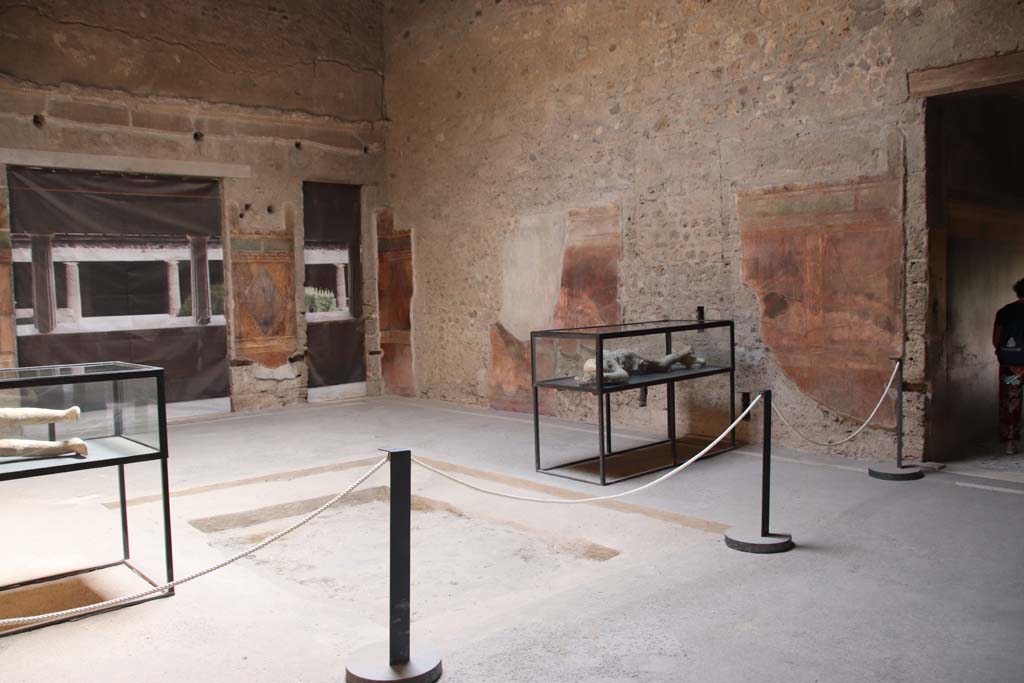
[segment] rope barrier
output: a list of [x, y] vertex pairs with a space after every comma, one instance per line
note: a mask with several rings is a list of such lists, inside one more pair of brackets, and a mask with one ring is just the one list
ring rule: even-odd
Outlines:
[[381, 468], [391, 458], [387, 455], [378, 462], [346, 489], [294, 524], [226, 560], [205, 569], [142, 592], [80, 607], [54, 612], [24, 617], [0, 619], [0, 627], [22, 625], [59, 618], [70, 617], [112, 607], [137, 600], [156, 593], [165, 591], [216, 571], [256, 552], [303, 526], [317, 517], [341, 499], [353, 491]]
[[682, 471], [705, 455], [728, 435], [750, 412], [761, 399], [759, 394], [728, 428], [706, 447], [687, 461], [658, 478], [639, 487], [623, 492], [604, 496], [576, 499], [559, 499], [539, 498], [514, 495], [475, 485], [445, 472], [412, 456], [412, 462], [427, 470], [456, 483], [479, 492], [515, 500], [530, 502], [552, 504], [578, 504], [595, 502], [614, 499], [634, 494], [657, 485]]
[[834, 442], [821, 442], [813, 439], [802, 433], [793, 426], [777, 406], [773, 403], [772, 408], [786, 426], [795, 434], [805, 440], [816, 445], [826, 447], [831, 447], [843, 444], [849, 442], [863, 431], [874, 418], [885, 399], [888, 395], [894, 381], [901, 366], [901, 361], [897, 360], [892, 373], [886, 386], [879, 400], [865, 422], [855, 431], [844, 439]]

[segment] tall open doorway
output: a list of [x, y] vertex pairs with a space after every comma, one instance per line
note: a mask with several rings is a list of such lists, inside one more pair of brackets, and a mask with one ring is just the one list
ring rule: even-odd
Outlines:
[[991, 340], [995, 311], [1015, 298], [1011, 285], [1024, 276], [1024, 126], [1024, 81], [991, 88], [928, 98], [926, 128], [931, 310], [929, 345], [933, 397], [930, 413], [927, 458], [934, 460], [1017, 466], [1003, 458], [997, 429], [998, 369]]
[[303, 186], [304, 228], [304, 289], [306, 308], [307, 353], [306, 358], [309, 374], [309, 400], [331, 400], [366, 395], [365, 328], [362, 313], [361, 216], [360, 186], [306, 181]]

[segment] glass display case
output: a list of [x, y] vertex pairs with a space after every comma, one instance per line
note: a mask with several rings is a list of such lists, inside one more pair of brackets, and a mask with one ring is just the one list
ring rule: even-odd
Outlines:
[[[123, 554], [120, 560], [23, 581], [0, 587], [3, 591], [120, 565], [124, 565], [152, 586], [158, 585], [131, 564], [125, 483], [125, 464], [159, 460], [164, 534], [164, 554], [167, 582], [174, 580], [170, 527], [164, 370], [160, 368], [120, 362], [94, 363], [0, 369], [0, 482], [103, 467], [117, 467]], [[172, 589], [125, 605], [173, 595]], [[1, 634], [7, 635], [40, 627], [33, 626]], [[59, 622], [46, 621], [41, 626]]]
[[[730, 320], [705, 320], [702, 316], [692, 320], [659, 320], [599, 326], [535, 331], [531, 333], [531, 356], [536, 470], [589, 483], [614, 483], [678, 465], [683, 451], [693, 450], [700, 442], [694, 438], [678, 439], [676, 432], [676, 383], [704, 377], [721, 376], [728, 381], [730, 422], [735, 419], [735, 324]], [[595, 397], [598, 432], [598, 453], [584, 458], [547, 466], [542, 462], [540, 438], [540, 393], [541, 389], [585, 393]], [[641, 405], [646, 404], [647, 388], [659, 385], [666, 385], [667, 416], [666, 438], [639, 446], [617, 450], [612, 450], [612, 393], [634, 390], [641, 391]], [[619, 456], [667, 443], [668, 458], [655, 466], [609, 478], [608, 463], [622, 464]], [[736, 447], [733, 433], [726, 444], [709, 455]], [[593, 465], [591, 476], [576, 476], [572, 471], [587, 473], [587, 465]]]

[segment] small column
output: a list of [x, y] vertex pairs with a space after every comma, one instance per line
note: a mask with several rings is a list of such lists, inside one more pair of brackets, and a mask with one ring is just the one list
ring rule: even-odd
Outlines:
[[80, 282], [78, 262], [65, 262], [67, 303], [73, 319], [77, 321], [81, 319], [82, 315], [82, 306]]
[[168, 303], [168, 314], [173, 317], [177, 316], [181, 307], [179, 270], [179, 262], [175, 260], [166, 262], [167, 271]]
[[208, 324], [211, 316], [211, 303], [208, 258], [207, 252], [208, 236], [189, 236], [191, 255], [191, 283], [192, 311], [193, 319], [200, 325]]
[[35, 326], [40, 333], [49, 333], [56, 327], [56, 310], [55, 281], [52, 258], [52, 237], [47, 235], [31, 235], [30, 239], [31, 259], [31, 264]]
[[347, 310], [350, 308], [348, 304], [348, 292], [347, 271], [346, 264], [336, 264], [336, 297], [339, 309]]

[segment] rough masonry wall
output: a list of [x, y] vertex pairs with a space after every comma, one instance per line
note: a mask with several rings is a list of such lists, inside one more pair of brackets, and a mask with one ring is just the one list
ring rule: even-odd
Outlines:
[[[924, 189], [924, 102], [908, 93], [908, 72], [1022, 50], [1024, 11], [1013, 1], [925, 2], [918, 0], [762, 0], [698, 2], [588, 0], [418, 3], [394, 0], [385, 4], [386, 103], [393, 124], [388, 133], [388, 191], [398, 223], [413, 230], [416, 263], [413, 313], [417, 387], [424, 396], [482, 404], [493, 403], [494, 326], [508, 316], [506, 301], [517, 294], [532, 298], [555, 258], [537, 259], [516, 275], [508, 265], [530, 251], [521, 226], [530, 216], [563, 215], [576, 207], [621, 206], [621, 248], [618, 300], [624, 320], [689, 317], [700, 304], [710, 316], [736, 320], [740, 389], [772, 388], [795, 424], [819, 439], [835, 439], [862, 419], [869, 384], [880, 384], [888, 364], [868, 373], [863, 366], [882, 359], [906, 335], [909, 455], [921, 455], [926, 396], [924, 347], [928, 284]], [[800, 357], [800, 339], [786, 348], [773, 349], [756, 291], [743, 278], [744, 263], [763, 254], [755, 240], [742, 243], [739, 205], [746, 192], [778, 205], [767, 214], [793, 213], [799, 223], [820, 231], [834, 211], [795, 206], [789, 188], [815, 186], [856, 198], [867, 182], [895, 189], [895, 195], [884, 195], [874, 225], [888, 236], [875, 252], [854, 246], [848, 255], [879, 259], [883, 286], [867, 292], [879, 334], [861, 341], [884, 344], [845, 363], [841, 355], [832, 361], [832, 388], [823, 392], [785, 357]], [[708, 433], [722, 424], [723, 401], [689, 389], [678, 403], [691, 431]], [[881, 456], [894, 453], [891, 431], [875, 429], [840, 452]], [[647, 409], [623, 395], [619, 408], [633, 425], [660, 424], [664, 403], [653, 395]], [[847, 370], [858, 400], [835, 401]], [[840, 290], [826, 306], [834, 311], [844, 303]], [[802, 255], [794, 265], [800, 273], [811, 263]], [[865, 302], [855, 297], [845, 303], [851, 311]], [[781, 432], [783, 444], [802, 445]], [[567, 413], [586, 417], [582, 406]]]
[[[308, 180], [363, 185], [363, 247], [375, 255], [374, 212], [383, 206], [383, 114], [380, 4], [374, 0], [339, 2], [312, 0], [271, 3], [149, 0], [141, 3], [93, 2], [0, 3], [0, 223], [0, 233], [9, 247], [5, 163], [222, 177], [222, 210], [227, 294], [232, 402], [236, 410], [288, 404], [306, 398], [302, 182]], [[14, 362], [13, 315], [10, 306], [9, 248], [0, 251], [0, 358], [5, 366]], [[364, 314], [367, 319], [367, 350], [377, 349], [376, 258], [364, 258]], [[379, 361], [368, 357], [368, 391], [379, 391]]]
[[227, 103], [306, 112], [355, 122], [382, 119], [383, 60], [380, 43], [380, 0], [284, 0], [277, 2], [190, 0], [179, 2], [149, 0], [130, 4], [108, 0], [40, 0], [29, 3], [4, 1], [0, 3], [0, 59], [7, 75], [42, 85], [73, 84], [115, 90], [138, 96], [167, 95], [215, 103]]

